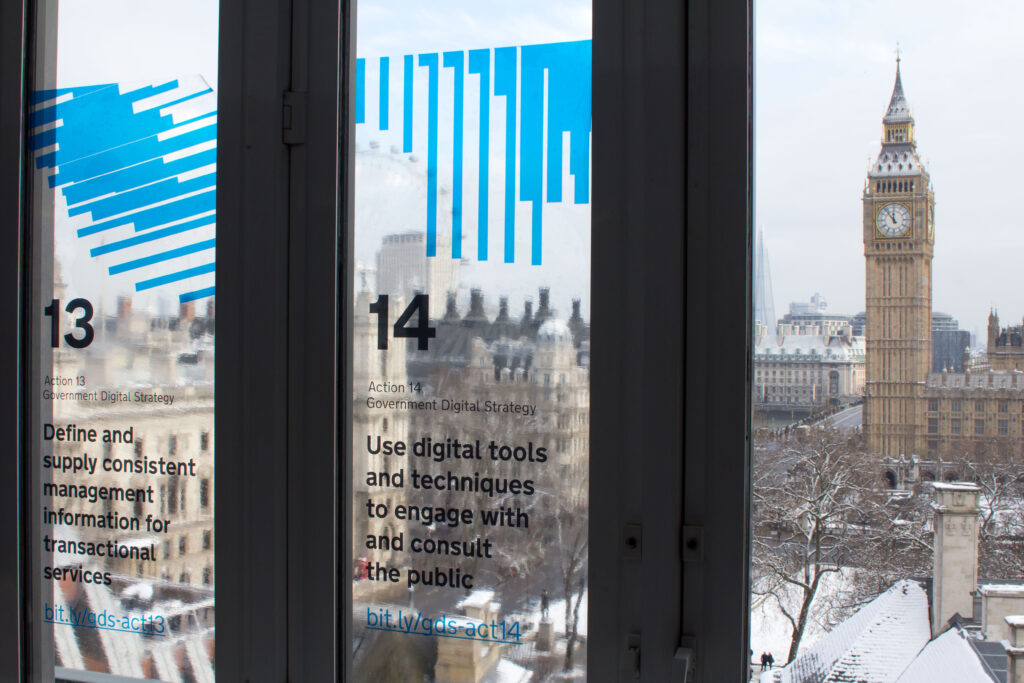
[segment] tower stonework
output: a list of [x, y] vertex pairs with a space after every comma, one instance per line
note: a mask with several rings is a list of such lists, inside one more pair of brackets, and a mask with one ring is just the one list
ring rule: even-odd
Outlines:
[[932, 264], [934, 241], [934, 197], [929, 176], [919, 157], [914, 136], [914, 123], [903, 90], [898, 59], [893, 93], [883, 121], [881, 152], [868, 173], [863, 196], [863, 237], [866, 266], [866, 374], [864, 426], [868, 447], [874, 452], [890, 458], [924, 452], [925, 401], [923, 395], [931, 361]]

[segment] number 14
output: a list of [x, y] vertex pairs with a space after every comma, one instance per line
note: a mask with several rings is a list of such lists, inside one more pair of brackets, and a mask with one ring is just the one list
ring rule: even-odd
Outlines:
[[[393, 337], [398, 338], [417, 338], [417, 350], [428, 350], [428, 339], [436, 337], [436, 328], [429, 326], [429, 295], [417, 294], [393, 326]], [[377, 348], [385, 351], [388, 347], [387, 331], [389, 320], [389, 295], [381, 294], [377, 300], [369, 305], [369, 312], [378, 316]], [[411, 327], [407, 325], [413, 314], [418, 311], [417, 327]]]

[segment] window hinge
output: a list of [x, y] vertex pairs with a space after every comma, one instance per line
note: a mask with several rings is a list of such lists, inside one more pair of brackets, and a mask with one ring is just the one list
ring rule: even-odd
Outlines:
[[283, 97], [282, 120], [282, 142], [287, 145], [296, 145], [305, 143], [306, 107], [307, 98], [305, 92], [285, 91]]

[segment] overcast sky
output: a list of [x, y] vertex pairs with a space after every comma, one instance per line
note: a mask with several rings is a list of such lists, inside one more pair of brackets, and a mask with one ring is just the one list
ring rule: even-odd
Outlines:
[[[773, 279], [776, 311], [781, 315], [790, 303], [821, 291], [833, 312], [854, 313], [864, 309], [864, 268], [860, 199], [868, 165], [878, 152], [882, 117], [892, 91], [897, 40], [902, 48], [903, 85], [916, 123], [919, 149], [930, 171], [936, 195], [934, 309], [954, 314], [967, 329], [982, 329], [990, 306], [997, 307], [1004, 322], [1024, 317], [1024, 287], [1020, 286], [1024, 239], [1017, 199], [1024, 139], [1018, 132], [1024, 97], [1019, 84], [1024, 52], [1017, 29], [1024, 24], [1024, 3], [1008, 0], [971, 5], [949, 1], [912, 2], [888, 0], [758, 0], [756, 6], [756, 224], [765, 228]], [[151, 20], [154, 3], [124, 0], [76, 1], [61, 2], [63, 26], [90, 26], [88, 31], [62, 33], [61, 83], [158, 80], [167, 76], [199, 73], [216, 84], [216, 4], [185, 0], [156, 27]], [[396, 54], [446, 38], [434, 50], [572, 39], [585, 32], [590, 17], [585, 8], [559, 9], [539, 0], [490, 5], [486, 21], [469, 13], [475, 3], [459, 0], [448, 4], [445, 14], [410, 8], [396, 14], [394, 3], [360, 2], [361, 54]], [[97, 21], [98, 14], [117, 17], [117, 22]], [[547, 22], [533, 20], [547, 6]]]
[[1024, 316], [1022, 265], [1024, 258], [1024, 224], [1018, 197], [1024, 175], [1019, 162], [1024, 149], [1020, 128], [1024, 99], [1020, 84], [1024, 53], [1018, 30], [1024, 25], [1024, 4], [1018, 0], [974, 4], [945, 1], [911, 2], [887, 0], [760, 0], [756, 6], [756, 223], [764, 228], [772, 271], [776, 312], [781, 317], [792, 300], [807, 300], [816, 290], [825, 296], [833, 313], [854, 313], [864, 310], [864, 270], [861, 197], [868, 166], [880, 149], [881, 122], [893, 88], [897, 40], [901, 48], [903, 85], [916, 125], [918, 148], [930, 172], [936, 196], [936, 239], [934, 265], [934, 310], [952, 313], [966, 329], [983, 330], [990, 306], [996, 306], [1004, 323]]

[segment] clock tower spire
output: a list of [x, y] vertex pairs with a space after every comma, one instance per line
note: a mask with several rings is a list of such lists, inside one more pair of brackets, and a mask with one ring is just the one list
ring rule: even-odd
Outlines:
[[935, 446], [927, 438], [923, 392], [931, 364], [932, 263], [934, 240], [934, 196], [928, 174], [918, 154], [913, 120], [903, 88], [899, 55], [893, 92], [882, 121], [881, 149], [868, 174], [862, 199], [866, 287], [866, 395], [863, 420], [868, 447], [874, 452], [891, 457], [924, 453]]

